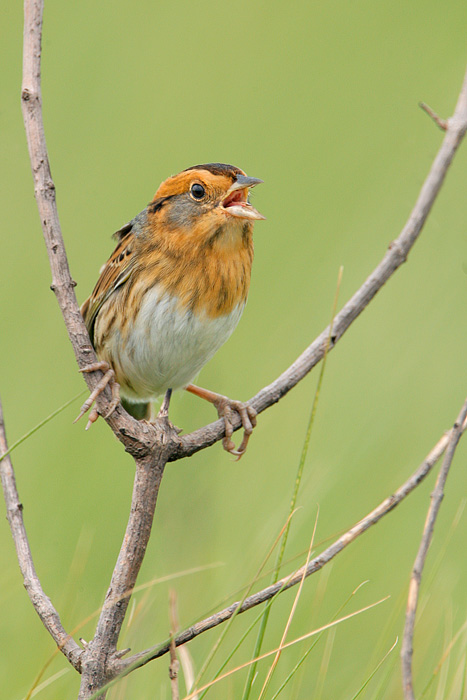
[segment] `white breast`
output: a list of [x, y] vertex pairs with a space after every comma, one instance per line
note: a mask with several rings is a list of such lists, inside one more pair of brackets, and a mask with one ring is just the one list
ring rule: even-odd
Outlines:
[[125, 379], [120, 378], [122, 395], [131, 400], [149, 400], [162, 394], [169, 388], [176, 389], [184, 387], [191, 382], [204, 365], [229, 337], [237, 325], [243, 311], [244, 304], [238, 306], [228, 315], [213, 319], [203, 315], [177, 309], [176, 300], [156, 286], [145, 295], [139, 312], [125, 339], [116, 330], [108, 340], [110, 352]]

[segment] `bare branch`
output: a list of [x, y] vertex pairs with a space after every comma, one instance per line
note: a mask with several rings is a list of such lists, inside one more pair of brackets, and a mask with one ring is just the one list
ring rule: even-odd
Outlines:
[[435, 523], [444, 495], [444, 488], [453, 458], [462, 433], [467, 414], [467, 399], [451, 431], [446, 451], [431, 499], [419, 548], [414, 564], [409, 589], [406, 617], [401, 652], [404, 697], [408, 700], [414, 700], [412, 665], [414, 626], [422, 574], [426, 558], [431, 541]]
[[178, 677], [179, 666], [179, 662], [177, 658], [176, 650], [176, 646], [172, 638], [170, 646], [170, 655], [169, 676], [171, 683], [171, 690], [172, 700], [179, 700]]
[[[420, 233], [443, 183], [448, 169], [467, 129], [467, 72], [466, 72], [453, 117], [446, 121], [446, 133], [440, 148], [422, 187], [415, 205], [399, 237], [391, 243], [382, 260], [359, 289], [335, 317], [329, 351], [333, 348], [353, 322], [357, 318], [387, 281], [407, 258]], [[328, 341], [330, 330], [328, 326], [297, 359], [291, 366], [269, 385], [265, 387], [248, 402], [259, 413], [278, 401], [311, 371], [310, 370], [323, 358]], [[181, 438], [181, 444], [175, 447], [169, 461], [176, 460], [194, 453], [219, 440], [223, 435], [223, 422], [219, 420], [192, 433]], [[234, 423], [235, 430], [240, 427], [241, 422], [239, 418]]]
[[[443, 435], [418, 468], [404, 484], [320, 554], [309, 562], [305, 568], [305, 578], [321, 569], [352, 542], [393, 509], [413, 491], [426, 477], [447, 448], [454, 432], [454, 428]], [[303, 579], [304, 566], [291, 575], [284, 577], [272, 585], [246, 598], [238, 612], [242, 613], [264, 602], [297, 584]], [[175, 636], [175, 642], [177, 646], [184, 644], [206, 631], [228, 620], [235, 612], [240, 603], [236, 602], [224, 609], [197, 623]], [[114, 668], [116, 674], [125, 673], [167, 653], [170, 647], [170, 640], [161, 644], [122, 660], [115, 661]], [[467, 428], [467, 419], [459, 430], [461, 435]]]
[[448, 121], [439, 117], [424, 101], [419, 103], [420, 108], [424, 110], [430, 117], [439, 127], [441, 130], [446, 131], [448, 127]]
[[178, 627], [177, 605], [175, 589], [171, 589], [169, 592], [169, 615], [171, 632], [170, 655], [169, 676], [171, 683], [171, 688], [172, 700], [179, 700], [178, 675], [179, 667], [180, 665], [177, 656], [176, 646], [173, 637]]
[[[70, 274], [55, 201], [55, 188], [51, 177], [42, 119], [40, 76], [40, 60], [43, 0], [25, 0], [25, 11], [23, 88], [22, 92], [23, 112], [34, 179], [36, 195], [52, 272], [52, 288], [56, 294], [74, 351], [80, 368], [96, 360], [74, 293], [74, 283]], [[401, 234], [390, 246], [381, 262], [335, 318], [331, 349], [390, 277], [407, 258], [408, 254], [418, 237], [444, 180], [446, 173], [467, 128], [467, 72], [453, 117], [447, 121], [447, 128], [444, 140], [422, 188], [414, 208]], [[249, 402], [259, 413], [277, 402], [291, 389], [322, 359], [329, 334], [328, 327], [318, 337], [282, 375], [252, 398]], [[106, 421], [130, 453], [139, 456], [150, 451], [155, 440], [159, 437], [151, 427], [134, 420], [119, 406]], [[168, 461], [173, 461], [192, 454], [220, 440], [224, 435], [224, 422], [219, 420], [192, 433], [174, 441]], [[104, 415], [110, 407], [111, 395], [110, 390], [99, 401], [99, 408]], [[89, 388], [94, 389], [102, 375], [98, 372], [85, 376]], [[234, 423], [235, 430], [242, 426], [239, 417]]]
[[[220, 420], [182, 438], [161, 423], [154, 426], [135, 420], [119, 405], [106, 420], [117, 437], [136, 461], [136, 473], [131, 512], [124, 540], [93, 640], [82, 651], [67, 637], [65, 641], [60, 631], [60, 642], [79, 650], [83, 675], [79, 699], [83, 700], [99, 689], [120, 670], [129, 668], [128, 661], [120, 659], [116, 646], [131, 592], [143, 560], [151, 529], [158, 492], [166, 462], [188, 456], [224, 437], [224, 422]], [[22, 105], [37, 201], [52, 273], [52, 285], [80, 368], [97, 360], [79, 310], [69, 269], [56, 207], [55, 190], [50, 171], [42, 118], [40, 65], [43, 0], [25, 0]], [[378, 266], [336, 317], [330, 345], [330, 350], [394, 272], [406, 259], [422, 228], [442, 184], [448, 168], [467, 129], [467, 73], [454, 115], [448, 122], [445, 137], [411, 215], [403, 231], [387, 252]], [[278, 401], [308, 373], [323, 357], [329, 334], [328, 327], [281, 376], [258, 393], [250, 402], [257, 411], [261, 412]], [[362, 521], [353, 529], [326, 551], [330, 559], [371, 524]], [[278, 593], [270, 588], [245, 600], [242, 611]], [[107, 414], [112, 400], [110, 388], [97, 398], [99, 413]], [[99, 372], [84, 375], [88, 387], [93, 390], [103, 375]], [[397, 504], [391, 497], [380, 515], [378, 509], [371, 514], [375, 522]], [[324, 566], [323, 554], [307, 566], [307, 575]], [[187, 631], [189, 639], [199, 634], [199, 624]], [[217, 614], [230, 616], [236, 607]], [[16, 495], [13, 504], [19, 514], [19, 502]], [[56, 640], [48, 619], [44, 623]], [[178, 645], [184, 642], [183, 634], [176, 637]], [[208, 623], [207, 629], [224, 620]], [[234, 424], [235, 430], [241, 426], [239, 418]], [[138, 665], [147, 662], [138, 655]], [[151, 651], [151, 659], [160, 654]], [[49, 600], [52, 614], [57, 614]]]
[[[0, 461], [0, 473], [6, 506], [8, 520], [16, 550], [17, 556], [25, 587], [29, 597], [39, 617], [59, 648], [76, 670], [80, 671], [82, 650], [79, 646], [66, 632], [61, 623], [60, 618], [51, 601], [43, 590], [35, 569], [23, 519], [23, 507], [19, 499], [13, 466], [9, 454]], [[0, 454], [4, 455], [8, 449], [1, 400], [0, 401]]]
[[131, 596], [143, 561], [150, 535], [160, 486], [171, 442], [169, 440], [147, 456], [136, 460], [136, 469], [130, 514], [126, 530], [120, 551], [97, 625], [96, 633], [83, 652], [81, 667], [82, 671], [81, 689], [77, 700], [84, 700], [105, 685], [107, 681], [113, 677], [112, 661], [120, 659], [121, 655], [117, 648], [118, 640]]
[[[115, 653], [118, 638], [131, 593], [141, 566], [149, 537], [160, 483], [172, 441], [178, 438], [174, 431], [136, 421], [119, 406], [107, 420], [115, 434], [136, 461], [136, 472], [131, 513], [123, 543], [97, 627], [96, 635], [81, 653], [82, 680], [80, 698], [88, 697], [96, 688], [100, 688], [109, 677], [107, 672], [108, 658]], [[52, 288], [56, 295], [80, 369], [97, 359], [79, 310], [69, 269], [56, 206], [55, 190], [50, 171], [42, 117], [41, 92], [41, 45], [43, 0], [25, 0], [22, 106], [37, 201], [52, 274]], [[109, 409], [111, 394], [110, 389], [98, 402], [100, 411], [105, 414]], [[89, 388], [94, 389], [102, 374], [97, 372], [85, 376]], [[59, 643], [64, 643], [60, 636]]]
[[[41, 83], [41, 47], [43, 0], [24, 0], [24, 28], [22, 106], [23, 115], [35, 188], [35, 193], [52, 275], [51, 287], [57, 298], [78, 365], [82, 368], [97, 360], [78, 306], [74, 289], [75, 285], [70, 273], [56, 205], [55, 187], [51, 175], [42, 116]], [[152, 426], [133, 419], [120, 405], [107, 420], [116, 436], [124, 445], [126, 450], [134, 456], [139, 457], [149, 454], [161, 436]], [[98, 397], [99, 410], [105, 416], [113, 400], [109, 389]], [[94, 389], [103, 375], [100, 371], [83, 375], [90, 390]]]

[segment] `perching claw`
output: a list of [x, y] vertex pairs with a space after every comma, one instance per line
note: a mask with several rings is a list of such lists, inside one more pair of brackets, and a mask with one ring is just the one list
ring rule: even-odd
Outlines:
[[[219, 417], [223, 418], [225, 427], [225, 435], [222, 441], [223, 446], [226, 451], [240, 459], [246, 451], [249, 439], [257, 422], [256, 418], [257, 414], [256, 410], [250, 405], [224, 396], [191, 384], [186, 387], [186, 390], [210, 402], [216, 407]], [[242, 441], [238, 448], [235, 447], [232, 437], [234, 431], [232, 421], [234, 411], [238, 413], [241, 419], [244, 432]]]
[[[107, 362], [101, 361], [87, 365], [78, 371], [85, 373], [93, 372], [99, 370], [105, 374], [93, 390], [88, 398], [83, 404], [77, 417], [73, 422], [76, 423], [91, 407], [96, 399], [105, 389], [109, 383], [112, 391], [112, 399], [110, 408], [104, 418], [108, 418], [113, 412], [120, 402], [119, 384], [115, 381], [115, 375], [114, 371]], [[97, 409], [94, 407], [89, 416], [89, 419], [85, 429], [88, 430], [97, 419], [99, 415]]]

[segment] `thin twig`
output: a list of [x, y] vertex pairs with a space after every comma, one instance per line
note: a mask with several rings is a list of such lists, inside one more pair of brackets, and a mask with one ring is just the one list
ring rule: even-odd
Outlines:
[[409, 589], [406, 617], [401, 652], [404, 697], [408, 700], [415, 700], [413, 688], [412, 657], [413, 653], [413, 639], [417, 606], [422, 575], [436, 520], [444, 495], [444, 489], [447, 478], [458, 443], [461, 437], [467, 414], [467, 399], [450, 433], [449, 440], [439, 474], [433, 491], [419, 548], [414, 564]]
[[[407, 259], [408, 254], [419, 236], [443, 183], [450, 165], [467, 129], [467, 73], [466, 71], [453, 117], [446, 121], [447, 127], [443, 141], [422, 187], [414, 207], [399, 237], [391, 243], [382, 260], [359, 289], [335, 317], [329, 352], [338, 341], [393, 274]], [[312, 368], [324, 357], [330, 330], [329, 325], [297, 359], [293, 364], [274, 381], [255, 395], [249, 402], [259, 414], [278, 401], [309, 373]], [[175, 445], [169, 460], [172, 461], [192, 454], [219, 440], [223, 435], [223, 422], [220, 420], [182, 437], [180, 445]], [[236, 430], [241, 425], [240, 418], [233, 422]]]
[[[160, 484], [172, 440], [178, 440], [175, 431], [165, 430], [134, 420], [120, 405], [107, 420], [115, 434], [136, 461], [136, 472], [131, 511], [127, 528], [94, 637], [81, 653], [82, 678], [79, 699], [84, 700], [109, 679], [110, 659], [118, 657], [117, 643], [132, 590], [141, 566], [149, 539]], [[37, 202], [52, 274], [52, 288], [56, 295], [74, 352], [80, 369], [96, 359], [85, 325], [81, 316], [74, 291], [75, 282], [71, 278], [56, 206], [55, 189], [51, 176], [43, 124], [41, 98], [41, 48], [43, 0], [25, 0], [24, 9], [25, 18], [24, 29], [22, 101], [23, 113]], [[98, 401], [98, 409], [105, 414], [109, 410], [111, 396], [108, 390]], [[85, 376], [89, 388], [93, 389], [101, 377], [99, 372]]]
[[[79, 699], [84, 700], [108, 681], [122, 660], [117, 658], [116, 646], [129, 599], [125, 593], [133, 589], [149, 539], [159, 487], [166, 462], [190, 455], [224, 437], [224, 422], [218, 421], [182, 438], [161, 425], [155, 426], [135, 420], [119, 405], [106, 420], [117, 437], [136, 461], [136, 473], [131, 512], [124, 540], [94, 637], [82, 653], [81, 664], [83, 675]], [[52, 288], [56, 295], [73, 349], [80, 368], [94, 361], [96, 357], [78, 307], [61, 232], [43, 127], [41, 99], [41, 47], [43, 0], [25, 0], [22, 105], [37, 202], [52, 274]], [[330, 350], [398, 267], [405, 261], [423, 226], [444, 180], [446, 173], [467, 128], [467, 73], [454, 114], [448, 121], [445, 137], [408, 222], [399, 237], [390, 247], [380, 264], [336, 317], [331, 341]], [[259, 413], [278, 401], [308, 373], [323, 357], [329, 334], [328, 327], [281, 376], [252, 399], [251, 403]], [[97, 400], [99, 412], [106, 414], [110, 406], [111, 393], [108, 389]], [[101, 377], [100, 372], [85, 375], [88, 387], [93, 390]], [[234, 429], [240, 428], [240, 419], [234, 421]], [[66, 644], [75, 644], [68, 638]]]
[[63, 627], [58, 613], [50, 600], [43, 590], [35, 569], [23, 518], [23, 506], [19, 499], [13, 466], [9, 456], [1, 400], [0, 401], [0, 454], [5, 456], [0, 462], [0, 473], [9, 524], [16, 549], [17, 556], [25, 587], [29, 597], [39, 617], [59, 648], [76, 670], [80, 671], [81, 657], [83, 651], [79, 646], [67, 633]]
[[[297, 511], [297, 509], [290, 513], [285, 523], [260, 565], [256, 573], [247, 586], [243, 597], [234, 613], [214, 644], [206, 658], [194, 682], [194, 687], [198, 686], [203, 676], [231, 626], [244, 601], [248, 596], [255, 583], [260, 579], [262, 572], [274, 550], [285, 532], [291, 519]], [[243, 641], [243, 636], [238, 643], [234, 647], [223, 661], [221, 666], [216, 675], [219, 675], [234, 653]]]
[[[389, 599], [390, 595], [383, 598], [341, 618], [337, 619], [335, 618], [330, 622], [308, 633], [285, 644], [281, 649], [286, 649], [308, 639], [313, 636], [320, 635], [323, 631], [327, 630], [377, 606]], [[257, 662], [277, 653], [278, 649], [274, 649], [254, 658], [221, 675], [217, 676], [211, 681], [185, 696], [182, 700], [193, 700], [197, 697], [198, 693], [205, 691], [217, 683], [237, 672]], [[105, 687], [105, 691], [109, 689], [118, 682], [121, 678], [113, 678]], [[95, 693], [90, 696], [89, 700], [97, 700], [101, 694]], [[126, 672], [129, 673], [131, 669]]]
[[[76, 284], [71, 277], [57, 210], [55, 188], [51, 175], [42, 116], [41, 79], [41, 48], [43, 8], [44, 0], [24, 0], [24, 25], [22, 107], [37, 203], [52, 275], [51, 288], [55, 293], [78, 364], [81, 368], [97, 360], [77, 302], [74, 288]], [[157, 431], [145, 422], [136, 421], [119, 406], [112, 414], [107, 421], [128, 452], [136, 457], [147, 455], [161, 439], [161, 431]], [[106, 415], [111, 405], [111, 393], [110, 389], [100, 396], [97, 403], [101, 414]], [[90, 390], [94, 389], [102, 376], [102, 372], [84, 373], [84, 378]], [[169, 440], [171, 436], [168, 432], [164, 440]]]
[[[332, 621], [323, 626], [289, 642], [280, 647], [281, 651], [289, 648], [299, 643], [319, 634], [324, 631], [335, 627], [339, 624], [373, 608], [389, 599], [390, 595], [378, 601], [358, 610], [355, 612], [341, 618]], [[244, 663], [229, 671], [203, 686], [196, 692], [203, 691], [239, 671], [270, 656], [278, 654], [279, 648], [276, 648]], [[191, 693], [182, 700], [194, 700], [195, 693]]]
[[[24, 118], [37, 199], [52, 273], [52, 288], [56, 294], [79, 366], [83, 367], [96, 359], [92, 346], [79, 310], [74, 291], [75, 284], [70, 274], [55, 201], [55, 188], [51, 177], [42, 118], [40, 75], [40, 62], [43, 0], [25, 0], [24, 60], [22, 97]], [[406, 259], [420, 233], [443, 182], [448, 169], [467, 128], [467, 77], [466, 73], [453, 117], [449, 119], [446, 134], [406, 225], [400, 235], [390, 246], [381, 262], [336, 317], [329, 350], [333, 347], [385, 283]], [[249, 402], [259, 413], [277, 402], [305, 376], [323, 358], [329, 334], [329, 326], [318, 337], [283, 374], [253, 397]], [[161, 432], [142, 422], [136, 421], [119, 406], [106, 421], [130, 453], [139, 456], [150, 451]], [[166, 435], [164, 439], [173, 441], [168, 460], [173, 461], [192, 454], [220, 440], [224, 435], [224, 421], [219, 420], [177, 440], [175, 436]], [[111, 394], [110, 390], [97, 400], [103, 415], [110, 406]], [[93, 389], [102, 375], [98, 372], [84, 376], [89, 387]], [[236, 430], [242, 425], [238, 417], [233, 423]]]
[[[320, 570], [338, 554], [384, 516], [392, 510], [414, 490], [427, 476], [446, 449], [452, 434], [452, 429], [442, 436], [418, 468], [404, 484], [339, 538], [319, 555], [310, 561], [306, 567], [306, 577]], [[286, 576], [277, 582], [246, 598], [240, 608], [239, 613], [244, 612], [268, 600], [279, 593], [292, 587], [301, 581], [303, 574], [303, 566], [292, 575]], [[184, 644], [201, 634], [226, 621], [234, 614], [239, 604], [237, 602], [224, 609], [193, 625], [176, 636], [175, 641], [177, 646]], [[170, 643], [166, 642], [126, 658], [115, 663], [115, 672], [122, 673], [145, 664], [152, 660], [168, 653]], [[461, 427], [461, 433], [467, 429], [467, 420]]]
[[179, 666], [179, 662], [177, 658], [176, 647], [173, 638], [172, 638], [170, 646], [170, 655], [169, 676], [171, 683], [171, 692], [172, 700], [179, 700], [178, 677]]
[[178, 700], [179, 696], [178, 680], [178, 671], [181, 666], [187, 691], [188, 693], [192, 689], [194, 682], [194, 670], [193, 661], [187, 647], [182, 647], [178, 650], [180, 661], [178, 663], [177, 656], [176, 646], [173, 639], [173, 636], [179, 628], [176, 593], [174, 589], [170, 589], [169, 594], [169, 612], [171, 631], [171, 644], [170, 655], [171, 661], [169, 669], [169, 676], [171, 680], [172, 696], [172, 700]]
[[438, 126], [441, 130], [446, 131], [448, 127], [448, 121], [441, 118], [439, 116], [430, 106], [423, 102], [419, 103], [420, 108], [424, 110], [430, 117]]

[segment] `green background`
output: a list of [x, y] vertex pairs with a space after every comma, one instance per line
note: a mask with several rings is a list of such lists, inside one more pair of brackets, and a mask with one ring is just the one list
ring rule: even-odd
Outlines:
[[[43, 45], [43, 94], [45, 127], [64, 237], [79, 301], [85, 300], [113, 246], [109, 236], [144, 207], [164, 178], [198, 162], [229, 162], [264, 180], [252, 200], [268, 220], [256, 224], [254, 270], [248, 306], [236, 333], [201, 373], [200, 384], [233, 397], [247, 399], [282, 372], [329, 322], [339, 266], [344, 266], [340, 305], [359, 287], [404, 225], [441, 141], [441, 133], [416, 104], [424, 99], [442, 116], [452, 115], [466, 64], [467, 5], [464, 1], [356, 2], [100, 2], [61, 3], [46, 2]], [[400, 486], [454, 420], [466, 396], [467, 218], [467, 146], [463, 144], [427, 224], [407, 263], [398, 271], [330, 355], [289, 542], [285, 574], [305, 559], [319, 503], [316, 542], [329, 542]], [[261, 416], [246, 457], [235, 464], [219, 445], [166, 468], [153, 531], [139, 583], [217, 562], [221, 566], [137, 592], [121, 644], [137, 651], [167, 638], [169, 588], [176, 589], [181, 628], [239, 596], [238, 589], [250, 581], [285, 520], [317, 378], [316, 370], [285, 398]], [[13, 456], [30, 541], [43, 585], [70, 631], [101, 605], [127, 521], [134, 465], [101, 420], [88, 432], [72, 422], [82, 398], [22, 445]], [[83, 388], [50, 283], [50, 273], [36, 208], [20, 108], [22, 13], [20, 2], [4, 2], [0, 127], [3, 147], [0, 387], [10, 443]], [[401, 633], [408, 583], [434, 481], [433, 475], [410, 498], [306, 583], [288, 636], [290, 640], [328, 622], [360, 582], [369, 580], [344, 610], [348, 613], [390, 594], [390, 600], [325, 634], [281, 698], [350, 699]], [[418, 696], [467, 614], [466, 513], [467, 445], [461, 442], [450, 476], [425, 571], [415, 637], [414, 673]], [[7, 522], [0, 527], [0, 673], [3, 699], [23, 699], [54, 648], [23, 591]], [[112, 691], [110, 698], [170, 698], [167, 657], [136, 672]], [[460, 698], [467, 644], [463, 632], [424, 697]], [[190, 395], [177, 395], [171, 409], [172, 420], [187, 432], [215, 419], [212, 408]], [[361, 697], [402, 698], [398, 645]], [[37, 696], [45, 700], [77, 697], [79, 679], [59, 654], [41, 679], [60, 675]], [[289, 592], [274, 606], [264, 650], [277, 647], [294, 597]], [[309, 645], [305, 642], [283, 652], [268, 698]], [[243, 671], [209, 691], [213, 698], [241, 698]], [[189, 644], [197, 671], [218, 634], [218, 629]], [[212, 668], [212, 672], [255, 613], [238, 619]], [[261, 664], [252, 697], [257, 698], [269, 663]], [[252, 657], [252, 638], [234, 658], [239, 663]], [[94, 622], [89, 622], [75, 635], [90, 639]]]

